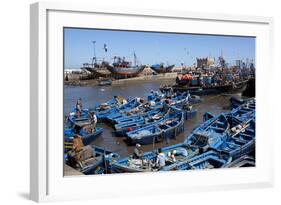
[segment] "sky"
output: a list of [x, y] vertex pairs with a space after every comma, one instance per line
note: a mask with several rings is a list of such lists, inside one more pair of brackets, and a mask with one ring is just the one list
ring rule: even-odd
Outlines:
[[[163, 63], [174, 64], [178, 66], [182, 63], [188, 66], [193, 65], [196, 61], [196, 57], [211, 57], [217, 59], [223, 52], [223, 56], [230, 65], [234, 65], [236, 59], [251, 59], [255, 60], [255, 37], [227, 36], [211, 35], [189, 34], [164, 33], [154, 32], [127, 31], [105, 30], [89, 29], [69, 28], [64, 28], [64, 58], [65, 68], [80, 68], [83, 63], [90, 63], [92, 58], [94, 55], [94, 48], [98, 59], [103, 59], [112, 62], [114, 56], [120, 56], [132, 61], [134, 57], [134, 51], [140, 64], [146, 64], [150, 65], [163, 62]], [[107, 53], [104, 49], [104, 44], [107, 44]], [[96, 42], [94, 47], [93, 40]]]

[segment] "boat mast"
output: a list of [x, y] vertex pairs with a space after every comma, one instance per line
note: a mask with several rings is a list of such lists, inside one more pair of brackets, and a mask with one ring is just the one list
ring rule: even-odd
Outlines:
[[134, 50], [134, 64], [136, 67], [136, 55]]
[[96, 56], [96, 51], [95, 47], [96, 41], [92, 41], [93, 45], [94, 55], [92, 63], [93, 64], [95, 60], [95, 64], [96, 63], [96, 59], [97, 61]]

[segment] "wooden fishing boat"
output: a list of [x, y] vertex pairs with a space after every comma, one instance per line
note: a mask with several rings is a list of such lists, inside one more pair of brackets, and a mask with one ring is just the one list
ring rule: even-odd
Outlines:
[[103, 77], [107, 77], [111, 75], [111, 73], [109, 69], [110, 67], [109, 62], [103, 61], [98, 62], [95, 56], [92, 61], [92, 63], [84, 63], [82, 68], [80, 69], [90, 72], [91, 74], [94, 78]]
[[88, 145], [82, 148], [84, 149], [79, 153], [81, 157], [81, 160], [79, 161], [76, 160], [75, 154], [74, 154], [70, 152], [65, 155], [65, 163], [82, 173], [87, 175], [92, 174], [101, 174], [111, 172], [111, 164], [115, 162], [120, 156], [116, 153], [94, 145]]
[[229, 116], [225, 113], [223, 113], [217, 116], [213, 117], [208, 112], [207, 114], [208, 117], [203, 117], [207, 120], [204, 122], [196, 128], [189, 134], [184, 142], [185, 143], [191, 146], [195, 146], [199, 148], [200, 148], [201, 152], [205, 152], [206, 151], [210, 148], [216, 148], [220, 146], [223, 142], [223, 139], [226, 138], [226, 133], [225, 133], [228, 129], [230, 125], [229, 124], [227, 116]]
[[[88, 145], [92, 142], [99, 136], [102, 134], [103, 130], [103, 128], [101, 127], [96, 127], [95, 129], [89, 130], [92, 132], [88, 133], [89, 132], [82, 128], [81, 128], [79, 132], [79, 134], [81, 137], [84, 145]], [[65, 152], [69, 151], [71, 148], [74, 137], [75, 136], [77, 131], [73, 128], [65, 128], [64, 131], [64, 141], [65, 147], [64, 147]]]
[[149, 103], [144, 103], [134, 108], [123, 111], [117, 113], [113, 113], [107, 116], [107, 122], [108, 122], [114, 126], [116, 124], [131, 122], [131, 121], [138, 120], [141, 118], [144, 118], [155, 115], [161, 112], [164, 112], [165, 110], [166, 109], [162, 106], [164, 105], [149, 105]]
[[255, 100], [250, 100], [252, 101], [247, 101], [247, 102], [241, 105], [236, 108], [232, 109], [231, 114], [235, 117], [241, 121], [248, 121], [250, 119], [255, 119]]
[[[173, 106], [182, 109], [183, 105], [189, 104], [193, 104], [197, 101], [197, 104], [200, 99], [196, 98], [197, 99], [193, 101], [194, 103], [192, 103], [192, 100], [192, 99], [188, 93], [184, 92], [185, 93], [176, 93], [172, 95], [167, 96], [165, 95], [158, 96], [154, 98], [147, 98], [151, 100], [148, 100], [136, 108], [132, 108], [131, 110], [127, 110], [118, 112], [110, 113], [112, 114], [107, 115], [107, 122], [111, 123], [113, 125], [117, 123], [120, 118], [122, 120], [124, 117], [125, 119], [138, 116], [144, 116], [150, 113], [155, 114], [155, 110], [159, 109], [160, 108]], [[193, 109], [187, 110], [184, 107], [185, 113], [185, 119], [189, 119], [193, 117], [194, 117], [197, 112], [198, 111]]]
[[172, 72], [172, 68], [173, 69], [175, 65], [172, 65], [164, 66], [164, 63], [159, 63], [161, 64], [155, 64], [150, 66], [151, 69], [155, 71], [155, 72], [160, 74], [161, 73], [165, 73]]
[[[112, 163], [112, 171], [115, 173], [141, 172], [160, 171], [165, 170], [165, 167], [161, 167], [161, 168], [156, 165], [157, 157], [161, 152], [164, 155], [165, 159], [165, 166], [168, 166], [174, 163], [178, 163], [182, 161], [185, 161], [197, 155], [199, 152], [198, 148], [187, 146], [186, 144], [180, 143], [178, 144], [162, 148], [158, 150], [147, 152], [144, 153], [142, 158], [140, 159], [134, 159], [130, 156], [131, 157], [126, 157], [116, 161], [116, 162]], [[176, 153], [174, 158], [171, 157], [171, 153]]]
[[136, 107], [140, 104], [136, 99], [133, 99], [128, 102], [122, 105], [113, 107], [109, 109], [100, 111], [95, 113], [98, 119], [98, 121], [105, 121], [108, 117], [109, 116], [113, 114], [114, 114], [128, 110], [132, 109]]
[[67, 121], [68, 127], [72, 127], [77, 126], [82, 127], [82, 126], [91, 124], [91, 119], [89, 114], [90, 114], [88, 109], [82, 109], [82, 111], [79, 116], [77, 115], [75, 107], [72, 112], [68, 114]]
[[99, 104], [94, 106], [95, 107], [88, 110], [91, 112], [100, 112], [108, 110], [112, 108], [119, 107], [123, 105], [123, 104], [127, 104], [125, 103], [131, 100], [127, 99], [126, 98], [124, 103], [119, 101], [118, 99], [117, 101], [118, 96], [113, 97], [110, 101], [109, 99], [107, 102]]
[[145, 66], [146, 65], [136, 65], [136, 57], [134, 54], [135, 59], [134, 62], [135, 62], [133, 66], [132, 62], [126, 61], [125, 58], [123, 58], [116, 56], [114, 58], [114, 63], [111, 65], [113, 66], [108, 67], [108, 69], [112, 74], [113, 77], [118, 79], [123, 78], [135, 77], [144, 70]]
[[233, 160], [235, 160], [245, 155], [247, 155], [253, 152], [255, 148], [255, 123], [253, 119], [248, 120], [250, 121], [240, 123], [238, 124], [233, 124], [229, 130], [227, 138], [225, 138], [223, 143], [218, 147], [216, 147], [216, 150], [227, 153], [231, 156]]
[[115, 137], [116, 136], [126, 136], [126, 134], [127, 132], [135, 130], [145, 126], [153, 124], [161, 120], [170, 112], [168, 108], [167, 112], [164, 108], [157, 108], [159, 109], [154, 109], [140, 115], [130, 117], [126, 117], [120, 118], [115, 119], [114, 130]]
[[232, 159], [231, 157], [225, 154], [220, 153], [214, 150], [211, 150], [206, 152], [199, 155], [193, 157], [193, 158], [180, 162], [172, 164], [163, 168], [163, 171], [183, 170], [195, 170], [221, 168], [227, 167], [230, 163], [231, 163]]
[[230, 99], [230, 101], [232, 109], [236, 108], [244, 104], [248, 104], [248, 107], [253, 108], [255, 108], [255, 100], [254, 98], [242, 99], [238, 99], [237, 97], [233, 97], [233, 95]]
[[208, 95], [212, 94], [229, 93], [238, 92], [242, 91], [246, 88], [248, 80], [244, 80], [242, 81], [224, 84], [213, 84], [205, 86], [189, 86], [171, 85], [161, 86], [160, 89], [161, 91], [166, 92], [172, 90], [172, 91], [185, 92], [189, 91], [188, 92], [193, 95]]
[[242, 156], [250, 153], [254, 150], [255, 144], [255, 121], [253, 116], [250, 118], [244, 119], [246, 118], [238, 118], [231, 113], [223, 113], [217, 116], [213, 117], [207, 113], [208, 117], [205, 117], [206, 121], [198, 127], [192, 131], [192, 132], [187, 138], [184, 142], [190, 145], [199, 147], [203, 153], [209, 149], [214, 149], [218, 151], [226, 153], [234, 159], [236, 159]]
[[162, 141], [171, 139], [172, 138], [176, 138], [177, 135], [183, 132], [184, 128], [184, 119], [183, 112], [180, 111], [176, 112], [177, 111], [170, 113], [162, 120], [154, 124], [146, 126], [126, 133], [127, 137], [128, 140], [130, 144], [151, 144]]

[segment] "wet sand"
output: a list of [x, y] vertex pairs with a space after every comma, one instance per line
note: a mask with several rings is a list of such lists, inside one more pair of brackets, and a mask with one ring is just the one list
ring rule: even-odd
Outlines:
[[[107, 86], [102, 87], [98, 86], [87, 87], [75, 86], [65, 86], [64, 93], [64, 114], [67, 115], [75, 105], [78, 98], [81, 97], [83, 102], [83, 107], [88, 108], [107, 101], [115, 95], [120, 95], [127, 98], [137, 96], [142, 97], [146, 97], [151, 90], [158, 90], [160, 85], [174, 82], [170, 80], [170, 82], [166, 81], [136, 82], [129, 81], [126, 84]], [[229, 101], [230, 95], [220, 95], [202, 96], [203, 102], [193, 107], [198, 110], [197, 115], [192, 119], [185, 121], [185, 131], [174, 139], [170, 140], [168, 145], [166, 142], [161, 143], [157, 143], [154, 145], [142, 145], [142, 151], [149, 151], [158, 148], [183, 142], [187, 135], [197, 126], [202, 122], [204, 113], [209, 112], [217, 114], [228, 111], [230, 103]], [[134, 146], [128, 146], [122, 137], [115, 137], [112, 133], [113, 129], [109, 125], [103, 123], [97, 124], [104, 128], [103, 134], [91, 143], [119, 153], [122, 157], [130, 155], [133, 153]]]

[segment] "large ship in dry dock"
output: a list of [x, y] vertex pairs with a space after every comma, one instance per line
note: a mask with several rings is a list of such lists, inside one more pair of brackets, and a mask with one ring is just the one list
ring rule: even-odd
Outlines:
[[156, 72], [157, 73], [163, 73], [172, 72], [172, 69], [176, 66], [173, 64], [174, 65], [169, 65], [165, 66], [164, 63], [159, 63], [161, 64], [155, 64], [150, 66], [150, 68]]
[[121, 58], [122, 57], [116, 56], [114, 57], [114, 61], [110, 67], [108, 68], [112, 74], [113, 77], [118, 79], [123, 78], [132, 77], [136, 77], [139, 73], [143, 71], [145, 67], [145, 65], [137, 65], [137, 58], [134, 52], [134, 63], [130, 62], [125, 60], [125, 57]]
[[80, 69], [83, 70], [89, 71], [93, 78], [103, 77], [107, 77], [111, 75], [111, 73], [108, 68], [110, 67], [110, 65], [107, 61], [103, 61], [99, 62], [98, 61], [96, 57], [94, 57], [91, 64], [87, 63], [84, 63], [82, 68]]

